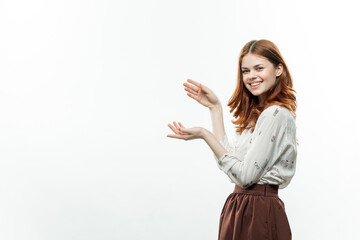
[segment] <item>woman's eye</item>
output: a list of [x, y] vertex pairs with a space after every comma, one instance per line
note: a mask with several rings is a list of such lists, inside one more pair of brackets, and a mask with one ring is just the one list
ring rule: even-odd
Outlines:
[[[249, 70], [243, 70], [242, 72], [243, 74], [249, 72]], [[265, 69], [262, 67], [258, 67], [255, 69], [260, 70]]]

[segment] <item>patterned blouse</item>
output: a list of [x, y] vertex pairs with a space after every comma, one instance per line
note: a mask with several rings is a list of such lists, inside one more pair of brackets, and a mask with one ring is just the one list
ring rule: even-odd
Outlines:
[[293, 113], [284, 107], [277, 105], [271, 105], [260, 114], [252, 134], [248, 128], [244, 130], [241, 135], [237, 131], [234, 141], [230, 145], [226, 133], [220, 143], [228, 152], [224, 154], [218, 159], [214, 153], [218, 167], [229, 177], [230, 181], [241, 187], [246, 188], [256, 183], [261, 184], [265, 183], [279, 185], [280, 189], [285, 188], [290, 182], [295, 173], [297, 153], [296, 140], [296, 119]]

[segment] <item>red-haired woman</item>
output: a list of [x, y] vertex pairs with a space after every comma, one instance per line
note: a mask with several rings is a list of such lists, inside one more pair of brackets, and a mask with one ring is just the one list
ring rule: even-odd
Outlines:
[[262, 240], [266, 239], [275, 240], [290, 240], [292, 235], [284, 204], [278, 195], [278, 188], [283, 189], [289, 184], [295, 172], [297, 154], [296, 127], [296, 98], [294, 92], [292, 78], [288, 68], [279, 50], [273, 42], [266, 40], [254, 40], [247, 43], [242, 49], [239, 58], [237, 84], [235, 91], [227, 104], [236, 120], [231, 122], [236, 125], [235, 139], [230, 145], [224, 127], [221, 103], [212, 90], [202, 84], [190, 79], [184, 84], [187, 95], [209, 109], [211, 114], [213, 133], [201, 127], [186, 128], [179, 122], [168, 125], [175, 134], [169, 134], [168, 137], [187, 140], [203, 138], [212, 150], [218, 166], [228, 177], [231, 182], [236, 184], [234, 190], [227, 198], [220, 216], [218, 239], [225, 240]]

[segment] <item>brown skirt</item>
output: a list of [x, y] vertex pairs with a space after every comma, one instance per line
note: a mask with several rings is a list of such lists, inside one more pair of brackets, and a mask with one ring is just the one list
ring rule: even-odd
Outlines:
[[219, 229], [218, 240], [290, 240], [292, 236], [283, 201], [278, 196], [278, 185], [260, 184], [255, 184], [247, 188], [242, 188], [236, 185], [234, 191], [227, 198], [221, 213], [219, 225]]

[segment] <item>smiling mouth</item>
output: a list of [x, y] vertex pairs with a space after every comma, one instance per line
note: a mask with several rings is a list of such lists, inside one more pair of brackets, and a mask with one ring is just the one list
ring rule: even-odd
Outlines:
[[250, 83], [249, 85], [253, 87], [254, 85], [254, 87], [259, 85], [263, 82], [262, 81], [258, 81], [256, 82]]

